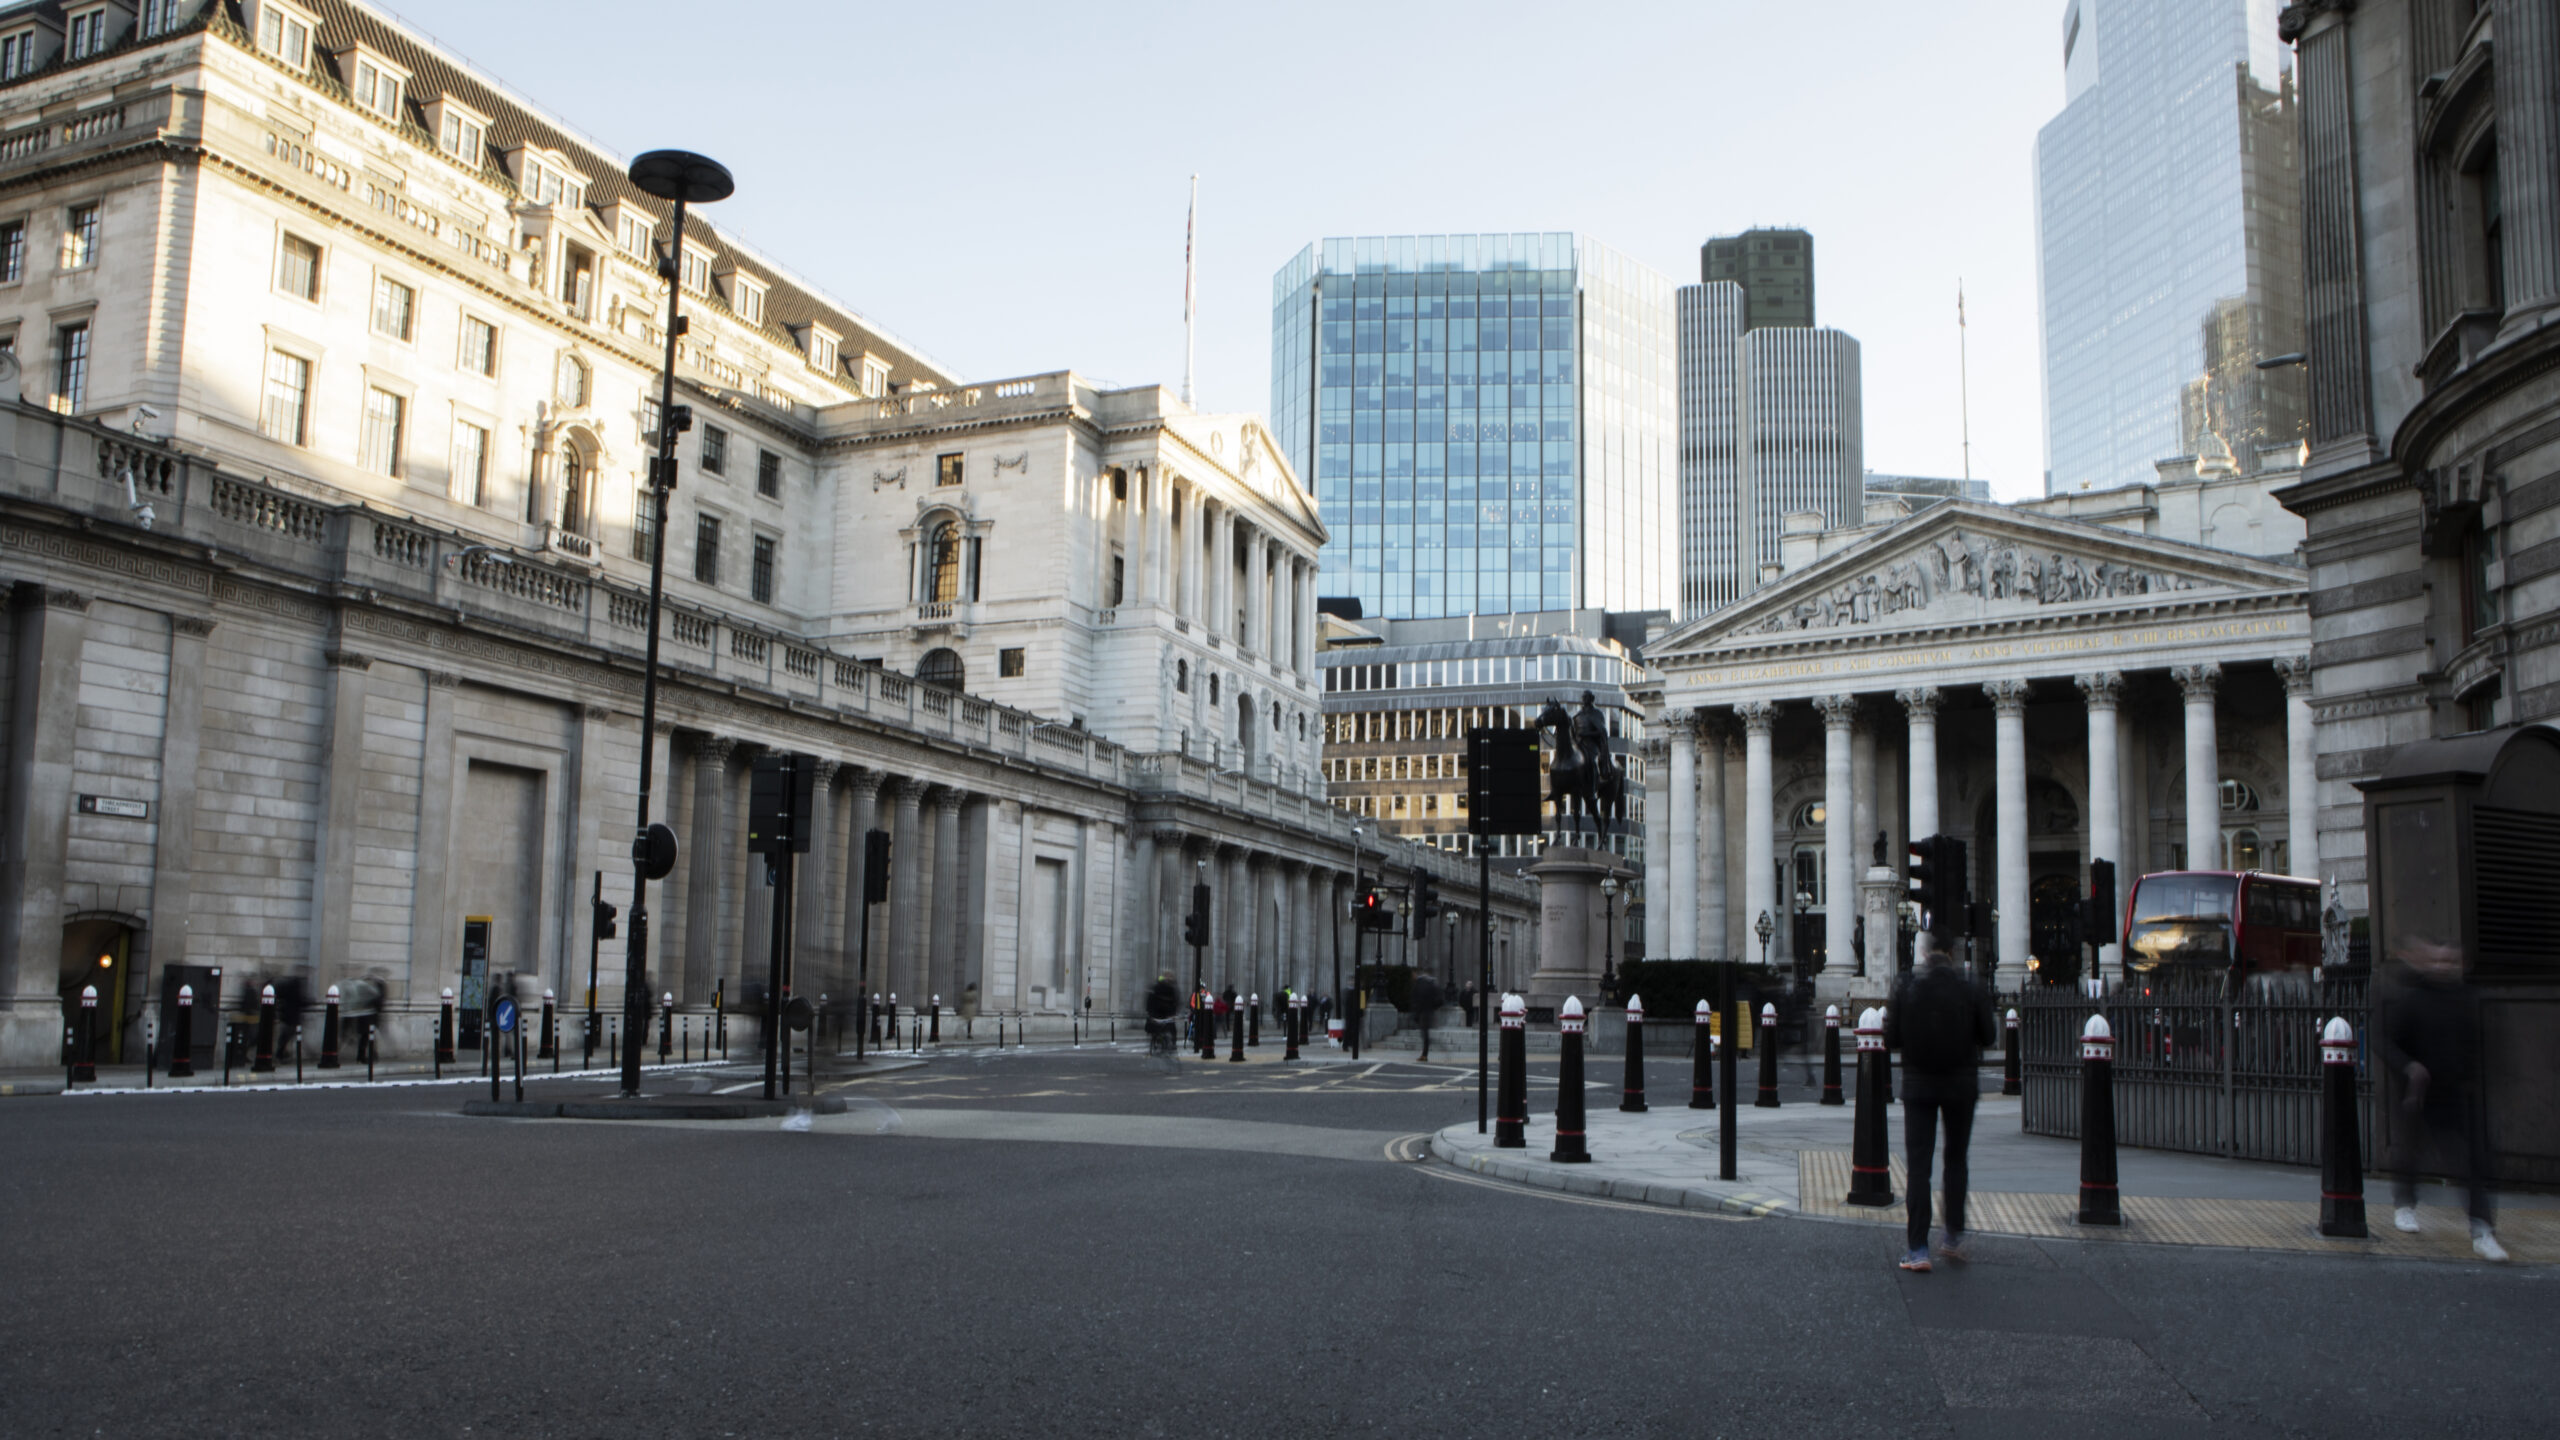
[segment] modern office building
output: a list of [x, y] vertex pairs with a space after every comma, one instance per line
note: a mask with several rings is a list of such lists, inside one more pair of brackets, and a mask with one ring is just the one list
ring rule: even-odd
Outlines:
[[1988, 480], [1882, 474], [1870, 469], [1864, 473], [1863, 490], [1870, 504], [1881, 501], [1898, 501], [1913, 512], [1942, 500], [1959, 499], [1988, 503], [1992, 499]]
[[1584, 608], [1631, 610], [1668, 607], [1676, 580], [1673, 283], [1580, 234], [1549, 233], [1334, 238], [1309, 245], [1273, 277], [1272, 424], [1297, 475], [1315, 492], [1329, 538], [1322, 553], [1321, 594], [1360, 598], [1366, 614], [1404, 619]]
[[1755, 228], [1738, 235], [1714, 238], [1702, 245], [1702, 279], [1709, 283], [1728, 279], [1741, 287], [1745, 296], [1744, 327], [1751, 330], [1766, 327], [1811, 328], [1815, 322], [1813, 236], [1801, 229]]
[[[1759, 231], [1708, 242], [1705, 283], [1678, 289], [1680, 615], [1685, 619], [1708, 613], [1754, 590], [1774, 572], [1787, 515], [1817, 514], [1824, 528], [1860, 524], [1864, 511], [1860, 349], [1855, 338], [1835, 329], [1811, 328], [1811, 239], [1801, 231]], [[1798, 252], [1747, 248], [1801, 240], [1805, 267], [1800, 275], [1767, 263]], [[1763, 269], [1740, 279], [1719, 278], [1719, 269], [1748, 271], [1756, 256]], [[1804, 319], [1802, 324], [1770, 323], [1763, 309]], [[1803, 306], [1796, 309], [1794, 288], [1800, 280]]]
[[2291, 53], [2275, 39], [2278, 0], [2068, 0], [2061, 14], [2066, 106], [2039, 134], [2036, 150], [2047, 492], [2147, 482], [2158, 460], [2193, 455], [2204, 472], [2296, 466], [2304, 421], [2304, 371], [2296, 365], [2260, 370], [2255, 362], [2302, 349], [2302, 213]]

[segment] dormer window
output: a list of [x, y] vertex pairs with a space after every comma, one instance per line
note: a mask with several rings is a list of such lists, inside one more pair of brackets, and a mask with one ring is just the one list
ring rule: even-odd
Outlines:
[[560, 161], [527, 149], [520, 152], [518, 187], [529, 204], [559, 208], [576, 208], [584, 203], [585, 182], [566, 168]]
[[103, 53], [108, 43], [107, 25], [109, 12], [103, 5], [68, 16], [66, 28], [66, 53], [69, 60], [78, 61]]
[[439, 150], [456, 163], [473, 172], [481, 171], [486, 165], [485, 147], [487, 132], [487, 117], [456, 103], [450, 96], [441, 96], [425, 106], [429, 128], [436, 137]]
[[631, 256], [645, 261], [653, 254], [654, 224], [646, 214], [627, 204], [620, 206], [616, 232], [618, 247]]
[[143, 38], [154, 38], [171, 33], [177, 28], [179, 0], [143, 0], [138, 17], [138, 33]]
[[683, 247], [680, 265], [680, 281], [684, 288], [699, 294], [710, 294], [713, 266], [711, 254], [688, 245]]
[[741, 274], [732, 277], [733, 308], [738, 316], [750, 325], [760, 326], [764, 323], [766, 291], [763, 285]]
[[813, 325], [809, 327], [806, 344], [808, 362], [812, 368], [832, 376], [837, 371], [840, 336], [824, 327]]
[[39, 32], [31, 27], [0, 39], [0, 80], [12, 80], [32, 74], [38, 68]]
[[299, 71], [309, 69], [312, 26], [308, 19], [269, 0], [264, 0], [259, 9], [256, 33], [258, 49], [288, 68]]
[[401, 99], [407, 76], [360, 51], [347, 55], [351, 97], [356, 105], [379, 118], [396, 124], [402, 118]]
[[877, 357], [866, 354], [863, 358], [861, 366], [861, 393], [868, 397], [883, 397], [888, 393], [890, 368], [887, 362]]

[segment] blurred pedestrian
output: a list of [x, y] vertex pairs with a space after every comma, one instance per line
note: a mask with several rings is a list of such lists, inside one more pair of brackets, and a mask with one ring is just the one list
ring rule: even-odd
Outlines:
[[1442, 1006], [1444, 998], [1439, 982], [1427, 973], [1414, 976], [1409, 991], [1409, 1000], [1415, 1020], [1421, 1031], [1421, 1060], [1427, 1062], [1430, 1055], [1431, 1032], [1436, 1013]]
[[1994, 1042], [1994, 1012], [1989, 990], [1955, 962], [1937, 936], [1924, 933], [1915, 942], [1922, 953], [1914, 970], [1902, 978], [1887, 1009], [1884, 1040], [1888, 1049], [1901, 1051], [1907, 1170], [1907, 1246], [1900, 1268], [1924, 1274], [1931, 1269], [1932, 1173], [1938, 1123], [1944, 1119], [1947, 1144], [1944, 1180], [1946, 1210], [1943, 1242], [1938, 1252], [1951, 1260], [1964, 1261], [1967, 1155], [1978, 1096], [1982, 1051]]
[[2401, 1080], [2401, 1119], [2394, 1163], [2394, 1228], [2406, 1233], [2418, 1233], [2415, 1181], [2421, 1147], [2431, 1133], [2458, 1151], [2463, 1167], [2474, 1252], [2487, 1261], [2500, 1262], [2510, 1258], [2494, 1233], [2494, 1202], [2487, 1186], [2485, 1130], [2478, 1113], [2475, 1059], [2479, 1049], [2477, 996], [2465, 978], [2464, 954], [2458, 946], [2412, 937], [2394, 952], [2399, 964], [2386, 975], [2374, 1038], [2383, 1061]]
[[1231, 984], [1219, 994], [1215, 1003], [1215, 1012], [1217, 1020], [1216, 1034], [1222, 1038], [1226, 1034], [1236, 1012], [1237, 991]]

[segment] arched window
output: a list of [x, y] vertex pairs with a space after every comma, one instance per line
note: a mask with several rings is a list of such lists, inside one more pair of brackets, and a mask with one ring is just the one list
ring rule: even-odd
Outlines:
[[556, 376], [555, 397], [563, 408], [583, 408], [588, 402], [588, 370], [583, 361], [573, 354], [565, 352], [560, 357]]
[[593, 464], [582, 446], [573, 439], [563, 439], [557, 456], [560, 503], [557, 522], [562, 529], [574, 533], [584, 533], [588, 502], [592, 490]]
[[955, 691], [965, 690], [965, 666], [960, 656], [953, 650], [946, 647], [929, 651], [919, 662], [915, 677], [924, 683]]
[[1823, 801], [1814, 800], [1805, 802], [1797, 808], [1791, 820], [1791, 828], [1799, 832], [1824, 829], [1827, 822], [1827, 810]]
[[962, 561], [962, 537], [958, 523], [944, 520], [932, 528], [927, 543], [924, 600], [929, 603], [953, 603], [961, 599]]
[[2226, 777], [2219, 781], [2220, 809], [2226, 812], [2257, 812], [2261, 807], [2260, 797], [2253, 787], [2243, 780]]

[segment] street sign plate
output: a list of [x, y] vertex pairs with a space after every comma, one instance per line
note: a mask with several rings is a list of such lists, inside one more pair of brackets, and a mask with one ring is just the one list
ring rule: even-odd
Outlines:
[[501, 1032], [514, 1032], [517, 1020], [517, 1006], [513, 998], [502, 997], [497, 1000], [494, 1012], [495, 1026]]

